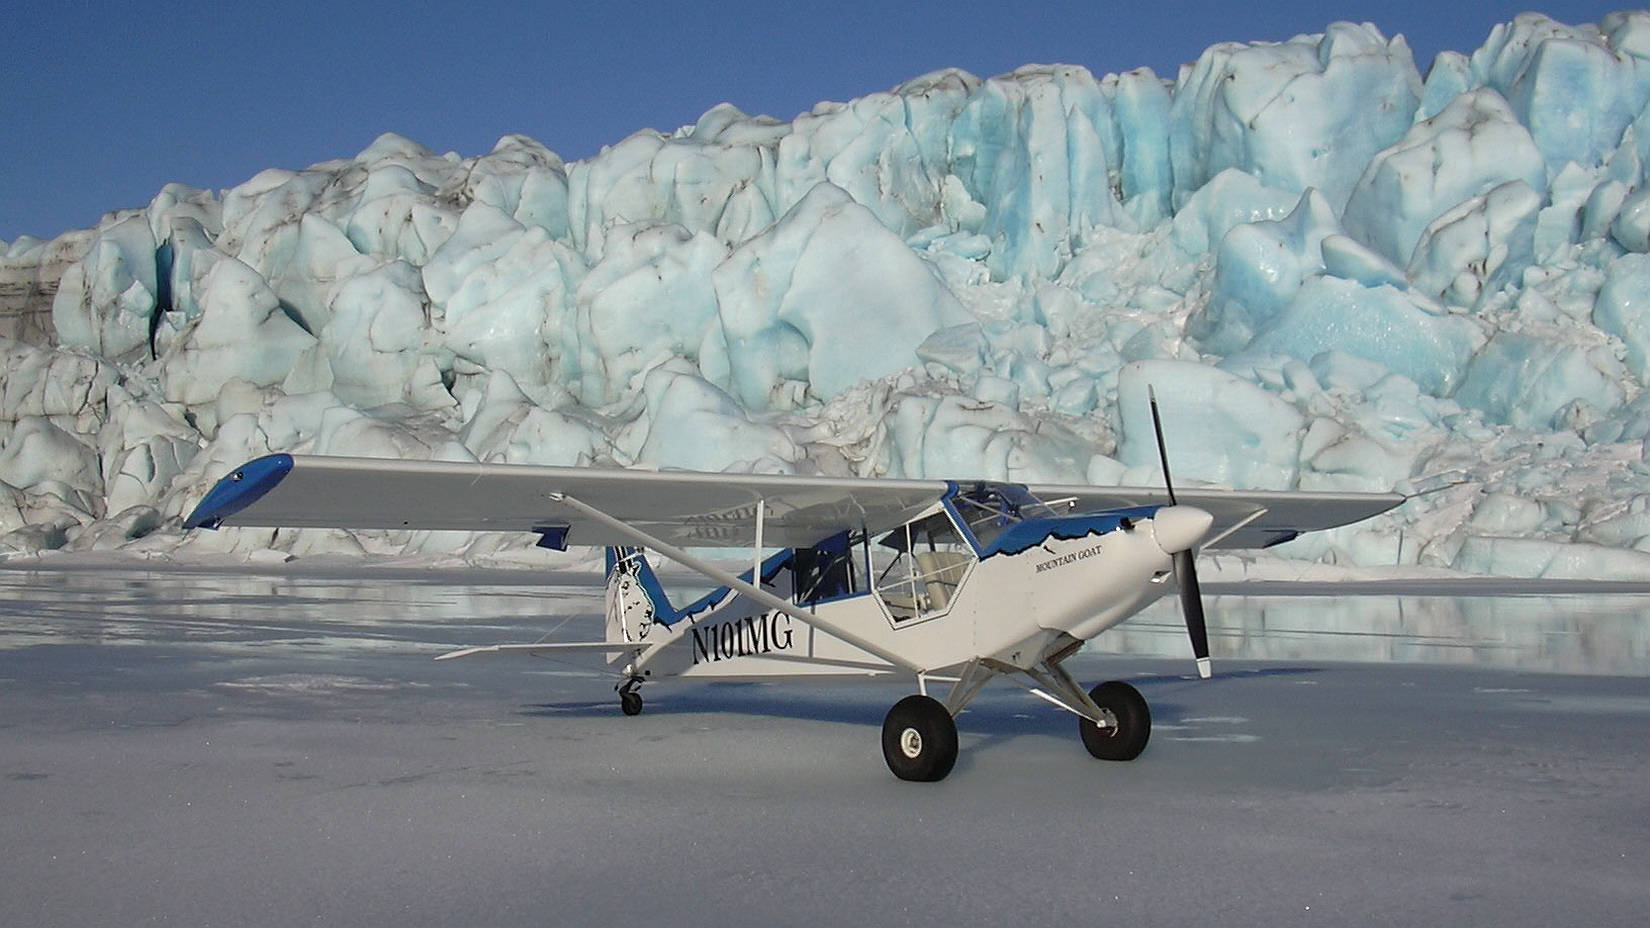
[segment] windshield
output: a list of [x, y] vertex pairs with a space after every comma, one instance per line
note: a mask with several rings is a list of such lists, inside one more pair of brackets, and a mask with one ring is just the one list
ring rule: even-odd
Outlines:
[[988, 548], [999, 535], [1013, 525], [1028, 519], [1051, 518], [1057, 514], [1021, 485], [980, 483], [958, 493], [954, 500], [957, 511], [982, 549]]

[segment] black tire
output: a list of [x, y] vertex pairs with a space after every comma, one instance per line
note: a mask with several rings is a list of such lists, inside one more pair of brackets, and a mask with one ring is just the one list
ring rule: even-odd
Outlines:
[[635, 716], [641, 714], [643, 707], [643, 699], [639, 693], [631, 692], [620, 693], [621, 709], [626, 716]]
[[903, 781], [934, 782], [944, 779], [952, 770], [958, 755], [958, 739], [954, 720], [942, 704], [928, 696], [913, 694], [896, 703], [887, 714], [882, 729], [882, 746], [885, 760], [891, 772]]
[[1116, 761], [1130, 761], [1139, 756], [1145, 748], [1150, 737], [1151, 723], [1149, 706], [1136, 688], [1122, 681], [1110, 681], [1097, 686], [1090, 691], [1090, 698], [1116, 723], [1103, 728], [1088, 719], [1080, 718], [1078, 727], [1083, 743], [1091, 755], [1098, 759]]

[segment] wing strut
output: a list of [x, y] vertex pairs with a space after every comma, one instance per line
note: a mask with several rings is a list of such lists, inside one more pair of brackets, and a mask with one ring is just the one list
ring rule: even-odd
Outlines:
[[708, 562], [660, 540], [569, 495], [553, 491], [547, 495], [551, 500], [566, 505], [682, 565], [747, 596], [761, 604], [784, 613], [812, 627], [817, 628], [896, 666], [918, 674], [924, 669], [904, 658], [834, 623], [823, 620], [815, 614], [802, 609]]
[[1215, 545], [1268, 514], [1269, 509], [1261, 506], [1219, 534], [1203, 542], [1200, 546], [1206, 549]]

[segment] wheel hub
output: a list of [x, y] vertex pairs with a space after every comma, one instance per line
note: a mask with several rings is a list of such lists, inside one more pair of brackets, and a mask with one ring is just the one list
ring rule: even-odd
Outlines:
[[906, 728], [900, 735], [899, 744], [902, 752], [908, 759], [916, 759], [922, 755], [923, 740], [920, 732], [913, 728]]
[[1112, 710], [1102, 707], [1100, 711], [1100, 717], [1096, 724], [1100, 732], [1107, 737], [1114, 738], [1118, 735], [1119, 728], [1116, 715]]

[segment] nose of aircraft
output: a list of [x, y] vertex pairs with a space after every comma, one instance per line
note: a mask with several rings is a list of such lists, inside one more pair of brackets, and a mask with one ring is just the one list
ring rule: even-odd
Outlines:
[[1205, 536], [1213, 522], [1213, 515], [1203, 510], [1189, 505], [1173, 505], [1159, 509], [1151, 522], [1156, 542], [1165, 553], [1171, 555], [1188, 550]]

